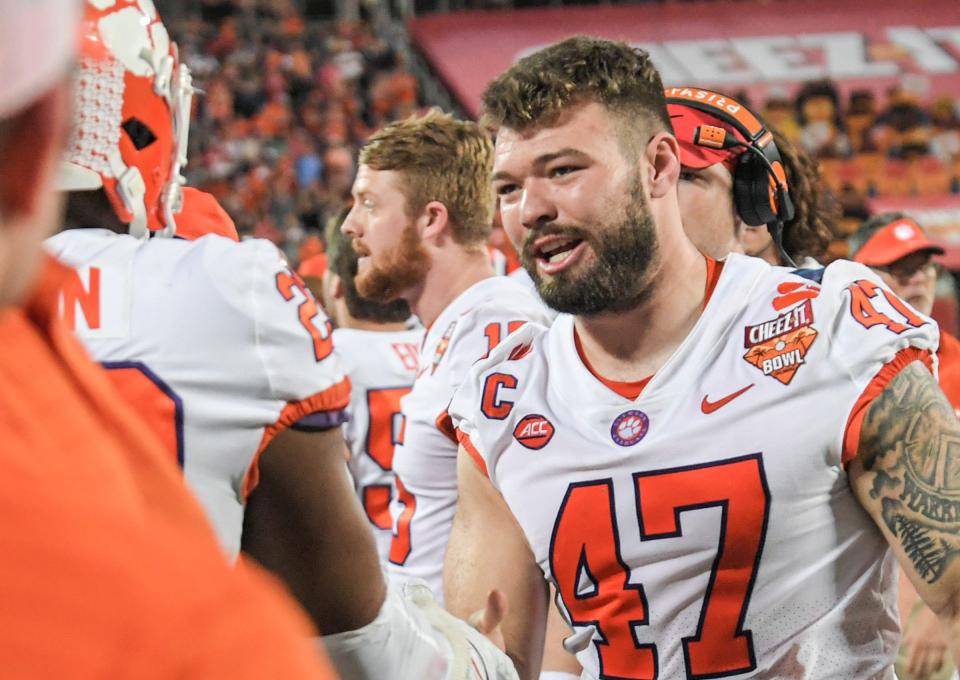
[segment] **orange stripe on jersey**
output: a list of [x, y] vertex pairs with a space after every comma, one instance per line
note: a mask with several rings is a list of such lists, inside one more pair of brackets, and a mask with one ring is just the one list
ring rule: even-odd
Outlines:
[[324, 390], [302, 400], [287, 403], [276, 422], [266, 427], [262, 439], [245, 476], [242, 490], [244, 501], [259, 483], [259, 457], [275, 437], [294, 423], [308, 415], [320, 412], [342, 410], [348, 406], [351, 388], [350, 379], [345, 377], [342, 381]]
[[459, 443], [475, 462], [485, 477], [489, 478], [489, 473], [485, 462], [482, 456], [471, 441], [468, 435], [457, 428], [456, 435]]
[[[636, 381], [615, 381], [604, 377], [595, 370], [584, 353], [578, 334], [575, 327], [574, 334], [575, 348], [581, 360], [590, 373], [608, 388], [626, 399], [633, 400], [637, 399], [653, 376], [651, 375]], [[723, 269], [724, 263], [704, 255], [707, 268], [703, 307], [705, 308], [713, 294], [719, 281]]]
[[932, 372], [932, 356], [930, 350], [923, 350], [912, 347], [908, 347], [899, 351], [891, 361], [884, 365], [864, 390], [851, 411], [846, 428], [843, 442], [842, 463], [846, 464], [856, 456], [859, 445], [860, 435], [863, 420], [869, 406], [873, 401], [886, 387], [893, 378], [906, 366], [916, 360], [921, 360]]
[[594, 377], [607, 387], [619, 395], [627, 399], [634, 400], [640, 395], [645, 387], [651, 379], [652, 375], [637, 381], [616, 381], [608, 379], [600, 375], [593, 367], [584, 353], [578, 333], [574, 327], [574, 340], [576, 350], [583, 364]]
[[939, 381], [941, 388], [948, 398], [954, 409], [960, 412], [960, 342], [954, 337], [941, 328], [939, 348], [937, 352]]
[[724, 263], [704, 255], [707, 266], [707, 273], [705, 291], [703, 306], [705, 308], [713, 294], [719, 281], [723, 269]]
[[458, 439], [456, 429], [453, 425], [452, 420], [447, 410], [446, 409], [438, 415], [435, 421], [435, 425], [440, 432], [454, 443], [456, 444]]

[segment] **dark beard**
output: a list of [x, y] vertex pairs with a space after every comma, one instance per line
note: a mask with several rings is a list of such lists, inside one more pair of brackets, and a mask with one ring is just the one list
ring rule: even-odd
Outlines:
[[[641, 303], [649, 293], [649, 275], [659, 249], [655, 227], [637, 174], [633, 182], [630, 200], [619, 217], [588, 231], [581, 228], [556, 225], [533, 230], [528, 236], [521, 253], [521, 261], [533, 280], [540, 295], [546, 304], [557, 311], [582, 316], [630, 310]], [[584, 240], [589, 244], [596, 256], [592, 268], [577, 272], [578, 265], [555, 276], [541, 274], [534, 259], [530, 256], [532, 241], [547, 234], [560, 234]]]
[[373, 263], [372, 259], [366, 272], [358, 274], [354, 280], [357, 292], [365, 299], [380, 303], [388, 303], [398, 299], [403, 292], [420, 284], [425, 277], [430, 265], [428, 253], [420, 242], [414, 225], [410, 224], [405, 228], [398, 246], [395, 250], [384, 257], [382, 262], [378, 264]]

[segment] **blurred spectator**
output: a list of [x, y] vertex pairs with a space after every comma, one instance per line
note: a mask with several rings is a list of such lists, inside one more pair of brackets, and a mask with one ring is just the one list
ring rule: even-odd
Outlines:
[[843, 156], [849, 152], [849, 142], [844, 132], [844, 125], [837, 92], [832, 82], [823, 80], [807, 83], [800, 91], [796, 98], [797, 117], [801, 128], [800, 141], [803, 147], [810, 153], [816, 156]]
[[[371, 132], [386, 121], [414, 112], [420, 103], [417, 82], [391, 48], [374, 35], [366, 21], [341, 21], [328, 27], [305, 21], [298, 4], [290, 0], [204, 0], [199, 3], [180, 3], [182, 17], [173, 28], [184, 58], [193, 70], [196, 84], [206, 95], [197, 98], [187, 177], [192, 184], [219, 197], [243, 236], [255, 235], [273, 240], [295, 260], [301, 241], [311, 236], [322, 238], [321, 227], [350, 193], [356, 152]], [[156, 0], [163, 13], [165, 0]]]

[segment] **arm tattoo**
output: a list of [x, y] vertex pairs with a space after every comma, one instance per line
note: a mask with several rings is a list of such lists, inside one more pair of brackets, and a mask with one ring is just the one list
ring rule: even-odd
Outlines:
[[930, 584], [936, 583], [952, 560], [960, 554], [960, 422], [930, 373], [918, 362], [913, 362], [900, 371], [868, 408], [861, 431], [859, 455], [865, 471], [874, 474], [870, 497], [879, 502], [885, 524], [897, 539], [920, 577]]

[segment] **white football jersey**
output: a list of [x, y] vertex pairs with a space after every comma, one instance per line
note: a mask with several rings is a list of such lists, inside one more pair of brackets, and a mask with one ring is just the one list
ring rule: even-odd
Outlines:
[[393, 532], [389, 505], [394, 494], [393, 473], [394, 447], [403, 436], [403, 420], [400, 410], [400, 399], [411, 390], [417, 371], [419, 350], [424, 334], [423, 329], [386, 332], [340, 328], [333, 332], [335, 350], [351, 380], [350, 420], [344, 426], [344, 435], [351, 452], [350, 469], [358, 495], [373, 529], [381, 561], [386, 562]]
[[937, 326], [893, 296], [866, 267], [841, 260], [827, 267], [819, 284], [753, 258], [730, 255], [703, 314], [687, 338], [635, 399], [625, 398], [602, 383], [583, 362], [576, 348], [573, 317], [561, 316], [549, 330], [525, 327], [471, 372], [449, 407], [462, 443], [514, 512], [546, 577], [556, 584], [586, 678], [890, 678], [898, 641], [895, 562], [883, 536], [849, 489], [844, 465], [856, 451], [867, 388], [886, 364], [921, 359], [930, 364], [938, 341]]
[[257, 458], [275, 435], [290, 425], [324, 428], [342, 424], [351, 388], [338, 358], [332, 353], [332, 335], [328, 318], [273, 245], [260, 239], [238, 243], [211, 235], [195, 241], [156, 238], [145, 241], [98, 228], [63, 231], [46, 241], [48, 251], [76, 269], [78, 275], [63, 289], [62, 312], [95, 360], [103, 364], [124, 397], [163, 438], [204, 507], [226, 551], [232, 556], [239, 552], [245, 500], [257, 482]]
[[406, 430], [394, 454], [397, 493], [391, 505], [394, 533], [389, 556], [389, 574], [402, 580], [412, 576], [424, 579], [439, 600], [442, 593], [442, 568], [457, 497], [456, 468], [457, 442], [446, 410], [456, 388], [474, 363], [483, 358], [512, 332], [527, 322], [545, 323], [548, 313], [539, 300], [506, 277], [496, 276], [477, 282], [451, 302], [427, 331], [420, 353], [420, 367], [412, 392], [401, 401]]

